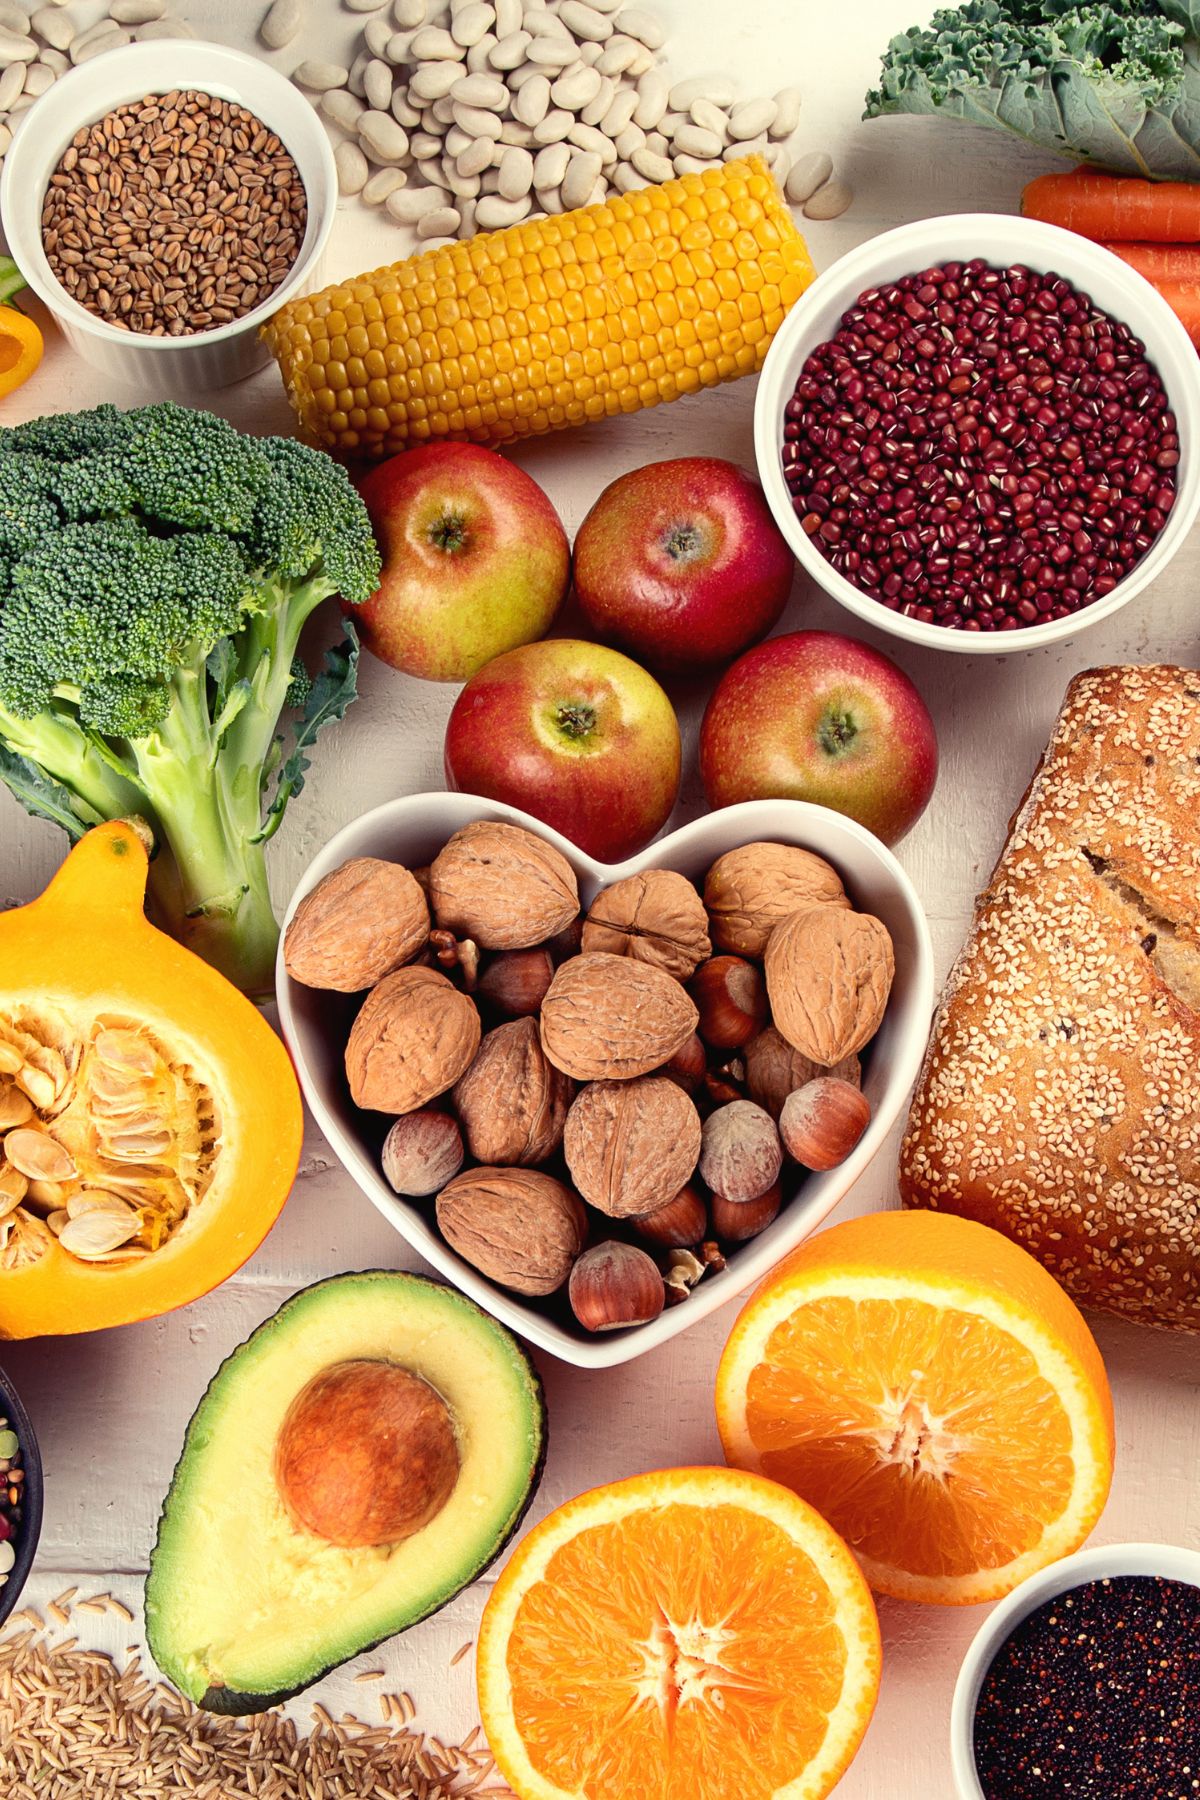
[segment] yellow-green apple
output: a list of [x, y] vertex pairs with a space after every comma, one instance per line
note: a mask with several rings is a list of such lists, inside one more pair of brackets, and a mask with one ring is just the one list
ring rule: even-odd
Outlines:
[[909, 677], [889, 658], [863, 642], [832, 633], [807, 631], [777, 636], [747, 652], [723, 675], [707, 707], [700, 735], [700, 769], [709, 805], [718, 807], [764, 797], [788, 797], [822, 804], [856, 819], [889, 845], [903, 836], [922, 814], [933, 792], [939, 763], [935, 727], [924, 701]]
[[392, 667], [429, 680], [463, 681], [499, 653], [545, 635], [570, 585], [570, 551], [563, 525], [545, 493], [527, 473], [494, 451], [472, 444], [436, 443], [411, 449], [376, 466], [359, 483], [383, 559], [382, 581], [372, 598], [352, 612], [366, 647]]
[[635, 852], [657, 833], [674, 807], [680, 776], [680, 733], [673, 706], [656, 680], [635, 662], [611, 648], [571, 639], [551, 639], [507, 652], [484, 667], [467, 683], [452, 709], [444, 742], [447, 785], [525, 809], [599, 859], [615, 862]]
[[596, 636], [618, 645], [659, 671], [682, 672], [720, 665], [762, 637], [778, 622], [789, 595], [794, 560], [756, 481], [738, 465], [719, 458], [695, 456], [662, 461], [628, 472], [605, 488], [582, 523], [574, 546], [576, 594]]

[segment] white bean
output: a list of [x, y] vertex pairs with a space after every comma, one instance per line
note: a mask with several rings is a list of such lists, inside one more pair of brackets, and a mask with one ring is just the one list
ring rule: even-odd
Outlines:
[[615, 141], [630, 125], [637, 102], [636, 89], [626, 88], [616, 93], [607, 110], [599, 121], [600, 129], [609, 137]]
[[385, 202], [388, 213], [397, 223], [414, 225], [429, 212], [446, 206], [448, 197], [443, 189], [431, 186], [422, 188], [401, 187], [389, 192]]
[[410, 130], [420, 125], [422, 117], [421, 112], [409, 102], [403, 90], [398, 87], [393, 90], [390, 106], [391, 114], [401, 126]]
[[765, 135], [748, 141], [730, 143], [722, 152], [722, 160], [726, 162], [754, 155], [764, 155], [768, 146], [768, 141]]
[[610, 38], [595, 66], [602, 75], [616, 76], [626, 72], [641, 54], [642, 48], [635, 40], [623, 34], [618, 34]]
[[532, 130], [518, 121], [507, 119], [502, 120], [500, 136], [498, 141], [506, 145], [527, 148], [534, 143]]
[[499, 194], [506, 200], [521, 199], [528, 195], [533, 185], [534, 161], [528, 150], [517, 146], [510, 146], [504, 152], [499, 163]]
[[632, 121], [645, 131], [657, 127], [667, 108], [669, 89], [665, 75], [653, 68], [641, 77], [637, 85], [637, 100]]
[[405, 171], [392, 167], [383, 167], [371, 174], [361, 192], [361, 197], [367, 204], [376, 205], [383, 203], [392, 193], [405, 186], [407, 179]]
[[465, 66], [469, 73], [489, 74], [491, 70], [490, 54], [497, 41], [493, 33], [487, 33], [468, 49], [465, 61]]
[[467, 150], [475, 140], [456, 125], [451, 125], [446, 134], [443, 148], [446, 155], [452, 158], [456, 158]]
[[788, 200], [797, 205], [804, 205], [833, 175], [833, 160], [826, 152], [811, 152], [798, 158], [793, 166], [786, 183], [785, 190]]
[[12, 141], [12, 131], [8, 125], [0, 121], [0, 160], [7, 153]]
[[316, 93], [346, 86], [350, 73], [344, 66], [317, 60], [307, 59], [298, 64], [291, 77], [299, 85]]
[[729, 127], [729, 118], [725, 112], [709, 100], [702, 98], [693, 102], [689, 110], [691, 120], [695, 125], [713, 132], [724, 142], [727, 138]]
[[451, 37], [465, 49], [470, 49], [491, 31], [495, 18], [493, 6], [479, 2], [464, 6], [452, 19], [450, 29]]
[[424, 24], [427, 14], [426, 0], [393, 0], [392, 13], [397, 27], [401, 30], [415, 30]]
[[373, 161], [377, 163], [400, 163], [409, 152], [409, 136], [388, 112], [368, 111], [362, 115], [358, 123], [358, 136]]
[[670, 140], [663, 132], [653, 131], [645, 134], [645, 145], [655, 154], [661, 156], [667, 155], [670, 149]]
[[495, 113], [483, 109], [454, 102], [452, 107], [453, 121], [472, 136], [498, 138], [501, 131], [501, 122]]
[[769, 129], [772, 136], [781, 139], [791, 136], [798, 126], [801, 103], [801, 93], [797, 87], [786, 87], [779, 90], [774, 97], [776, 111], [774, 121]]
[[294, 40], [301, 30], [303, 18], [298, 0], [273, 0], [260, 24], [259, 35], [263, 43], [270, 49], [279, 49], [285, 47]]
[[385, 15], [377, 15], [366, 22], [363, 29], [363, 39], [366, 50], [371, 56], [385, 57], [393, 35], [390, 23]]
[[635, 169], [649, 182], [662, 182], [670, 179], [674, 172], [672, 163], [666, 156], [656, 152], [647, 145], [634, 151], [629, 160]]
[[698, 158], [689, 154], [677, 154], [672, 159], [673, 169], [676, 176], [681, 176], [685, 174], [702, 174], [713, 166], [712, 159]]
[[569, 141], [580, 149], [591, 152], [599, 156], [602, 167], [615, 163], [617, 159], [617, 154], [614, 146], [609, 138], [597, 128], [586, 125], [581, 122], [574, 125], [568, 135]]
[[519, 30], [493, 43], [488, 54], [488, 61], [493, 69], [506, 73], [516, 69], [524, 63], [526, 50], [531, 41], [528, 33]]
[[549, 109], [550, 95], [550, 83], [545, 76], [538, 75], [522, 85], [512, 103], [512, 109], [517, 120], [535, 129], [545, 118]]
[[614, 14], [619, 11], [625, 0], [588, 0], [595, 10], [606, 15]]
[[518, 223], [525, 218], [531, 209], [531, 202], [528, 196], [515, 200], [505, 200], [497, 194], [485, 194], [476, 203], [475, 217], [478, 225], [485, 230], [502, 229]]
[[334, 157], [337, 170], [339, 192], [344, 195], [357, 195], [363, 189], [369, 174], [369, 166], [366, 157], [358, 145], [347, 139], [338, 145], [334, 153]]
[[520, 0], [492, 0], [495, 16], [495, 29], [498, 39], [503, 40], [522, 30], [523, 9]]
[[647, 49], [653, 51], [661, 49], [665, 41], [665, 29], [656, 15], [640, 7], [624, 7], [619, 16], [619, 22], [622, 32], [634, 38]]
[[476, 198], [481, 190], [481, 183], [478, 176], [464, 176], [459, 174], [454, 158], [445, 155], [440, 162], [440, 172], [439, 185], [444, 185], [457, 199]]
[[551, 70], [561, 70], [578, 61], [576, 47], [570, 40], [544, 36], [532, 39], [526, 50], [526, 56], [528, 61]]
[[546, 71], [526, 59], [517, 69], [507, 73], [506, 82], [511, 95], [515, 95], [530, 82], [545, 78], [549, 86], [549, 77], [553, 75], [554, 71]]
[[783, 189], [790, 174], [793, 159], [789, 148], [783, 142], [770, 145], [769, 165], [778, 185]]
[[756, 138], [770, 130], [774, 123], [778, 110], [775, 101], [770, 99], [750, 99], [735, 105], [730, 112], [728, 122], [729, 136], [736, 140], [748, 140]]
[[415, 160], [420, 161], [439, 156], [442, 151], [442, 144], [439, 135], [421, 130], [414, 133], [409, 137], [409, 152]]
[[601, 158], [593, 152], [577, 150], [571, 157], [567, 170], [560, 185], [564, 208], [573, 209], [586, 204], [601, 173]]
[[561, 195], [561, 191], [556, 188], [535, 192], [535, 198], [542, 212], [549, 216], [562, 214], [565, 210]]
[[8, 65], [0, 75], [0, 113], [7, 112], [10, 106], [23, 91], [26, 67], [32, 65], [16, 62]]
[[416, 234], [418, 239], [441, 238], [451, 238], [456, 232], [460, 223], [460, 213], [455, 207], [444, 206], [431, 209], [416, 222]]
[[32, 24], [39, 37], [46, 43], [61, 51], [67, 49], [78, 29], [71, 15], [54, 5], [47, 5], [39, 8], [32, 16]]
[[459, 65], [455, 62], [435, 62], [424, 64], [415, 71], [409, 84], [410, 95], [424, 102], [433, 102], [448, 95], [450, 90], [461, 77]]
[[620, 159], [627, 161], [635, 149], [645, 145], [646, 135], [636, 124], [630, 123], [614, 139], [614, 145]]
[[[14, 62], [31, 62], [37, 60], [38, 47], [32, 38], [16, 33], [0, 30], [0, 65], [7, 65]], [[105, 21], [105, 30], [109, 29]]]
[[849, 206], [853, 199], [853, 191], [848, 184], [835, 177], [823, 184], [803, 205], [804, 217], [816, 220], [828, 220], [840, 216]]
[[471, 146], [457, 155], [455, 165], [459, 174], [465, 178], [475, 177], [491, 166], [495, 158], [494, 144], [492, 139], [481, 137], [473, 140]]
[[533, 184], [536, 191], [560, 187], [572, 154], [569, 147], [564, 141], [541, 148], [533, 164]]
[[[56, 75], [64, 73], [70, 66], [69, 58], [60, 51], [52, 46], [44, 45], [40, 53], [39, 63], [52, 69]], [[13, 65], [17, 66], [29, 66], [27, 65]]]
[[135, 38], [139, 41], [194, 38], [196, 34], [190, 24], [166, 14], [161, 20], [151, 22], [135, 29]]
[[450, 90], [450, 96], [456, 102], [496, 112], [502, 111], [508, 103], [508, 92], [503, 82], [482, 74], [469, 74], [458, 79]]
[[559, 19], [581, 41], [604, 42], [613, 34], [613, 20], [584, 0], [562, 0], [559, 10]]
[[685, 121], [676, 128], [673, 134], [674, 152], [711, 160], [719, 158], [723, 145], [721, 136], [698, 125]]
[[432, 131], [439, 127], [446, 129], [454, 123], [454, 102], [446, 95], [433, 102], [431, 107], [427, 108], [423, 115], [423, 123], [426, 129]]
[[319, 109], [323, 115], [345, 131], [356, 131], [359, 120], [367, 110], [366, 103], [350, 93], [348, 89], [341, 88], [326, 91], [320, 96]]
[[461, 61], [464, 55], [464, 47], [458, 44], [447, 30], [431, 26], [425, 26], [416, 32], [411, 42], [411, 55], [419, 61]]
[[696, 76], [676, 83], [670, 88], [670, 106], [674, 111], [687, 112], [694, 101], [705, 97], [718, 105], [726, 107], [735, 102], [736, 92], [733, 82], [718, 74]]
[[347, 77], [347, 84], [352, 94], [365, 100], [365, 75], [366, 69], [371, 59], [364, 51], [360, 51], [355, 57], [350, 66]]
[[481, 198], [490, 195], [498, 195], [498, 169], [493, 166], [484, 172], [480, 179], [481, 185]]
[[387, 4], [387, 0], [343, 0], [349, 11], [360, 14], [373, 13], [380, 13]]
[[382, 59], [374, 58], [369, 61], [363, 73], [363, 82], [366, 100], [373, 109], [382, 111], [389, 109], [393, 90], [393, 75], [391, 67]]
[[579, 70], [563, 74], [551, 87], [551, 99], [557, 107], [578, 111], [597, 95], [603, 78], [592, 68], [585, 67]]
[[37, 99], [53, 85], [57, 77], [56, 71], [41, 61], [26, 65], [12, 65], [24, 68], [25, 72], [22, 93]]
[[616, 96], [616, 83], [608, 77], [600, 77], [600, 87], [596, 95], [581, 109], [580, 116], [585, 124], [593, 126], [598, 125]]
[[460, 239], [467, 239], [474, 235], [476, 230], [475, 217], [476, 198], [472, 197], [463, 199], [459, 207], [460, 219], [459, 235]]
[[571, 113], [561, 109], [554, 109], [547, 113], [543, 120], [533, 128], [534, 141], [541, 146], [565, 139], [575, 120]]
[[16, 35], [27, 35], [30, 27], [30, 15], [13, 0], [0, 0], [0, 28]]
[[626, 160], [621, 160], [610, 173], [611, 183], [618, 193], [624, 194], [642, 188], [645, 184], [644, 177]]
[[151, 22], [162, 17], [165, 10], [164, 0], [112, 0], [109, 9], [109, 17], [118, 23], [125, 25], [138, 25]]
[[593, 66], [598, 62], [603, 50], [603, 45], [593, 41], [585, 41], [577, 46], [578, 60], [586, 66]]

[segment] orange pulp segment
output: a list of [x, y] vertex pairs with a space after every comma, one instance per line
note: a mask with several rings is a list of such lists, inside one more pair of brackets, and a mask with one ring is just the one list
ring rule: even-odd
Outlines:
[[498, 1768], [522, 1800], [822, 1800], [859, 1746], [874, 1705], [880, 1674], [879, 1632], [871, 1595], [851, 1554], [813, 1509], [776, 1484], [738, 1471], [695, 1467], [645, 1475], [594, 1490], [560, 1508], [525, 1537], [496, 1584], [484, 1614], [476, 1657], [481, 1716]]

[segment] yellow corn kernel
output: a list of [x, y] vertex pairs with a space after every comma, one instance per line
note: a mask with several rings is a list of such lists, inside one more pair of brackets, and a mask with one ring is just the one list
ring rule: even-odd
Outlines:
[[816, 273], [778, 187], [761, 159], [748, 157], [580, 209], [431, 250], [284, 305], [263, 328], [306, 440], [345, 458], [374, 460], [441, 436], [495, 444], [650, 406], [759, 369], [783, 316]]

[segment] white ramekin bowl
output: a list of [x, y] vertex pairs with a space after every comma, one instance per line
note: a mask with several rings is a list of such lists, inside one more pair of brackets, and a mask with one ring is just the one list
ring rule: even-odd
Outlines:
[[1121, 1576], [1156, 1576], [1200, 1587], [1200, 1552], [1182, 1547], [1151, 1543], [1128, 1543], [1093, 1547], [1066, 1557], [1028, 1578], [993, 1609], [973, 1640], [961, 1666], [953, 1697], [951, 1719], [951, 1758], [957, 1800], [987, 1800], [976, 1771], [974, 1752], [974, 1715], [983, 1684], [994, 1658], [1015, 1629], [1043, 1604], [1089, 1582]]
[[[30, 287], [46, 305], [73, 350], [111, 378], [141, 388], [144, 399], [194, 399], [199, 393], [240, 380], [268, 362], [270, 353], [258, 336], [259, 327], [283, 302], [320, 285], [320, 266], [333, 222], [337, 197], [336, 171], [329, 139], [313, 107], [287, 78], [257, 58], [223, 46], [189, 40], [160, 39], [125, 46], [89, 60], [64, 75], [24, 115], [0, 174], [0, 214], [9, 250]], [[52, 273], [42, 245], [40, 223], [45, 190], [61, 156], [76, 132], [125, 102], [178, 88], [194, 88], [246, 107], [278, 135], [295, 160], [307, 196], [307, 226], [300, 252], [289, 274], [264, 303], [242, 317], [205, 332], [177, 338], [133, 334], [96, 317], [71, 298]]]
[[[757, 467], [772, 512], [803, 569], [835, 600], [864, 622], [904, 640], [938, 650], [972, 654], [1009, 654], [1072, 638], [1117, 612], [1162, 573], [1190, 532], [1200, 509], [1200, 359], [1179, 319], [1149, 282], [1111, 252], [1073, 233], [1042, 222], [1007, 215], [965, 214], [931, 218], [890, 230], [851, 251], [816, 279], [787, 315], [769, 350], [757, 391], [754, 426]], [[996, 266], [1023, 264], [1039, 272], [1054, 271], [1091, 296], [1099, 306], [1136, 332], [1161, 377], [1178, 421], [1181, 453], [1177, 471], [1177, 497], [1164, 529], [1138, 565], [1107, 595], [1065, 619], [1001, 632], [967, 632], [906, 618], [855, 587], [813, 545], [794, 512], [781, 461], [785, 409], [808, 356], [835, 333], [844, 314], [864, 290], [930, 266], [978, 257]]]
[[881, 1145], [907, 1099], [923, 1057], [933, 999], [933, 967], [928, 924], [911, 882], [889, 851], [859, 824], [825, 808], [789, 800], [757, 801], [722, 809], [684, 827], [616, 867], [596, 863], [563, 837], [522, 812], [468, 794], [429, 793], [387, 802], [340, 831], [317, 855], [289, 904], [288, 918], [305, 892], [349, 858], [372, 857], [398, 860], [411, 867], [425, 866], [454, 832], [476, 818], [501, 819], [525, 826], [556, 846], [575, 868], [585, 907], [603, 885], [647, 867], [668, 867], [699, 878], [720, 853], [761, 839], [795, 843], [823, 855], [838, 869], [855, 904], [879, 917], [891, 933], [896, 953], [896, 975], [887, 1013], [865, 1060], [864, 1089], [872, 1104], [872, 1122], [849, 1159], [828, 1173], [806, 1176], [799, 1192], [764, 1233], [732, 1252], [724, 1272], [704, 1278], [685, 1303], [667, 1309], [652, 1323], [598, 1336], [587, 1334], [572, 1319], [562, 1297], [533, 1305], [482, 1276], [450, 1249], [432, 1224], [432, 1206], [395, 1195], [380, 1172], [378, 1149], [387, 1121], [381, 1117], [374, 1133], [349, 1099], [342, 1058], [348, 1030], [361, 999], [306, 988], [290, 979], [279, 954], [277, 989], [282, 1028], [310, 1108], [339, 1160], [369, 1199], [431, 1266], [529, 1341], [579, 1366], [604, 1368], [630, 1360], [679, 1333], [749, 1286], [812, 1232], [853, 1185]]

